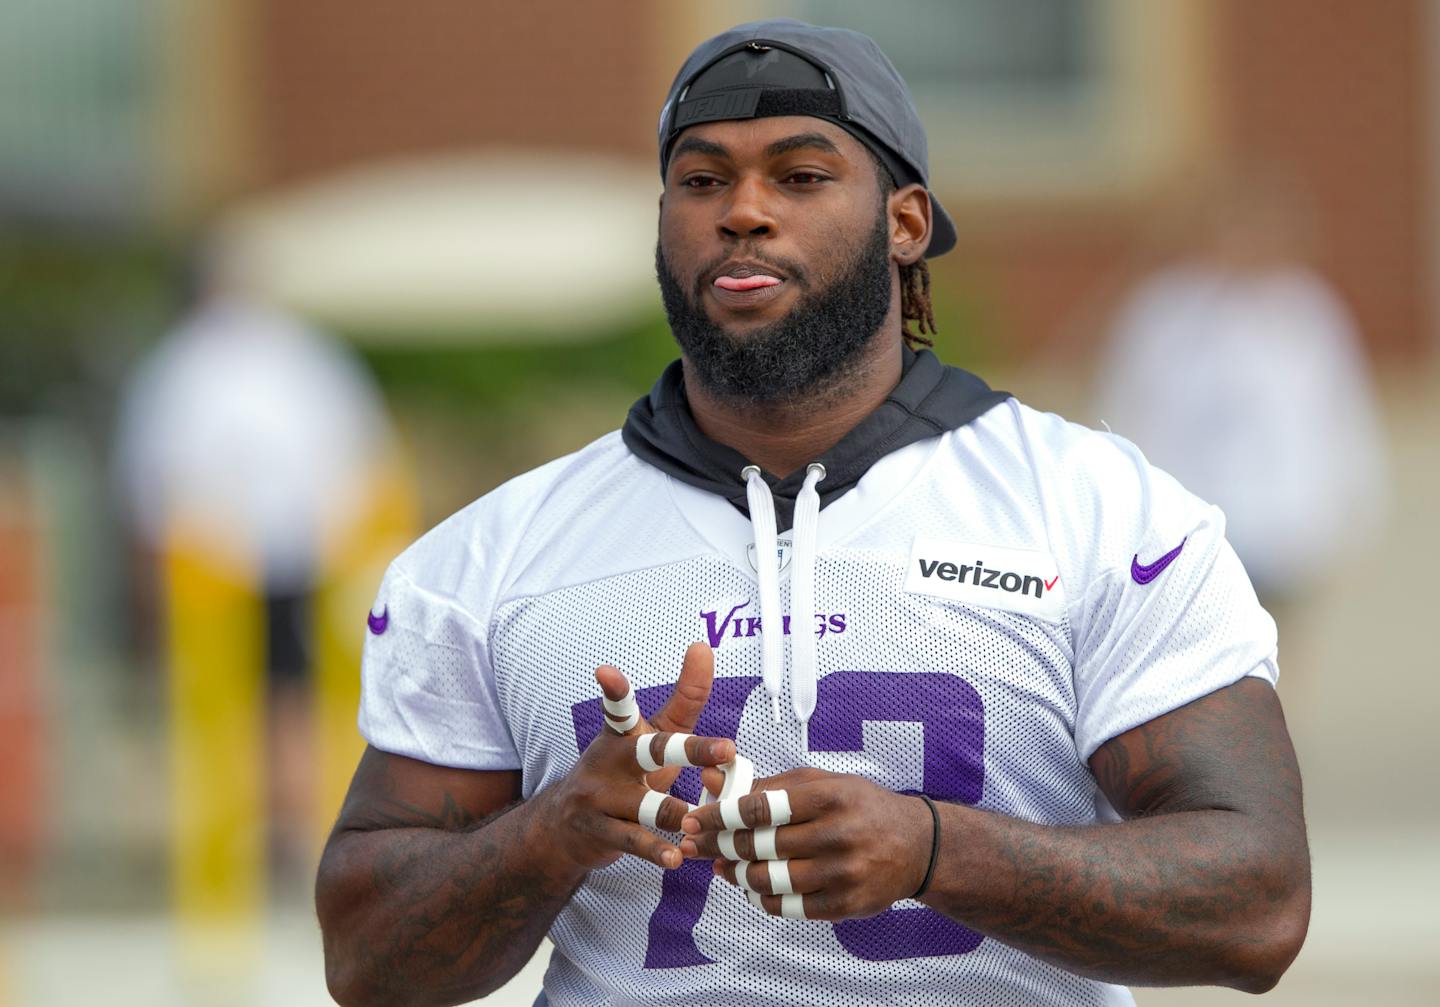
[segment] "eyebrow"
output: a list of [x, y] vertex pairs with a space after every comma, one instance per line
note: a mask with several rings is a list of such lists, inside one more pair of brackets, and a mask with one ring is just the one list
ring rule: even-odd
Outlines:
[[686, 137], [680, 141], [671, 156], [672, 160], [689, 153], [719, 157], [730, 158], [729, 149], [718, 143], [695, 137]]
[[[839, 149], [828, 137], [816, 132], [810, 132], [785, 137], [769, 144], [763, 151], [765, 157], [775, 157], [797, 150], [809, 148], [836, 155], [841, 153]], [[698, 137], [684, 137], [670, 156], [674, 159], [686, 154], [694, 154], [726, 158], [732, 157], [729, 149], [721, 144]]]
[[809, 148], [836, 155], [841, 153], [839, 149], [830, 139], [819, 133], [810, 132], [789, 136], [776, 141], [767, 146], [764, 152], [766, 157], [776, 157], [796, 150]]

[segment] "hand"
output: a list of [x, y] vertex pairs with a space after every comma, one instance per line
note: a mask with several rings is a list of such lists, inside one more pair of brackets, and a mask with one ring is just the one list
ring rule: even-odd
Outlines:
[[[692, 733], [712, 691], [714, 663], [713, 651], [708, 645], [696, 642], [687, 648], [675, 687], [664, 705], [649, 721], [642, 716], [637, 725], [625, 732], [625, 737], [656, 732]], [[606, 698], [619, 701], [630, 689], [629, 680], [614, 666], [602, 665], [596, 669], [595, 676]], [[653, 790], [667, 792], [680, 772], [680, 767], [666, 767], [646, 775], [646, 784]]]
[[[688, 648], [677, 683], [669, 699], [650, 723], [643, 719], [622, 735], [606, 728], [587, 746], [575, 768], [559, 784], [543, 793], [560, 854], [581, 872], [609, 865], [626, 853], [640, 856], [665, 868], [678, 868], [683, 860], [677, 847], [640, 823], [642, 801], [660, 802], [653, 812], [656, 828], [676, 832], [690, 805], [670, 795], [661, 799], [647, 795], [666, 792], [684, 765], [715, 767], [736, 757], [733, 740], [689, 736], [683, 744], [683, 763], [678, 752], [666, 753], [672, 735], [691, 732], [710, 694], [713, 677], [713, 653], [708, 646], [696, 643]], [[596, 679], [607, 697], [617, 701], [631, 691], [625, 676], [615, 667], [602, 666], [596, 670]], [[646, 774], [637, 759], [637, 739], [645, 737], [651, 758], [663, 768]]]
[[[683, 816], [680, 850], [686, 857], [715, 857], [715, 874], [738, 885], [737, 870], [745, 870], [743, 886], [758, 894], [750, 898], [770, 914], [799, 918], [833, 920], [872, 916], [887, 910], [894, 901], [912, 896], [923, 882], [932, 846], [933, 822], [927, 806], [918, 798], [894, 793], [860, 777], [804, 768], [759, 781], [751, 794], [739, 798], [736, 807], [745, 827], [726, 834], [723, 804], [707, 804]], [[773, 825], [771, 791], [785, 791], [790, 811], [788, 822], [757, 838], [756, 831]], [[732, 843], [740, 863], [725, 858], [721, 842]], [[775, 862], [785, 864], [782, 869], [760, 859], [757, 853]], [[783, 892], [787, 873], [791, 895]], [[777, 875], [782, 887], [776, 892]]]

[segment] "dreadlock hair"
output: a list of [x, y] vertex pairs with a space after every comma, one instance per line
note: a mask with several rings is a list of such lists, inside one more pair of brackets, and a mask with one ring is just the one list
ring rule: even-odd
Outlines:
[[[937, 332], [930, 295], [931, 281], [928, 265], [923, 256], [913, 263], [899, 266], [902, 320], [902, 335], [909, 349], [916, 350], [922, 347], [933, 347], [933, 340], [926, 337]], [[874, 164], [882, 200], [897, 191], [898, 186], [889, 169], [875, 152], [867, 143], [866, 148]], [[919, 331], [913, 331], [910, 324], [913, 320]]]

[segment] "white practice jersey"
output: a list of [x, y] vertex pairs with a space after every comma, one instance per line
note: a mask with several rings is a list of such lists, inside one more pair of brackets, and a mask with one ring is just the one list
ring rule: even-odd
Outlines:
[[[696, 733], [732, 737], [762, 777], [808, 765], [1050, 826], [1079, 826], [1115, 820], [1086, 763], [1104, 741], [1251, 674], [1275, 681], [1275, 630], [1224, 537], [1224, 517], [1147, 463], [1132, 445], [1009, 401], [958, 429], [911, 444], [885, 457], [819, 516], [814, 613], [790, 613], [787, 564], [780, 574], [784, 629], [817, 635], [819, 699], [807, 726], [791, 716], [788, 669], [778, 725], [761, 681], [761, 625], [751, 523], [732, 505], [638, 460], [616, 433], [507, 483], [428, 533], [392, 565], [378, 594], [364, 656], [361, 731], [374, 747], [443, 766], [522, 772], [526, 797], [567, 775], [602, 724], [595, 666], [611, 663], [627, 674], [647, 715], [667, 698], [688, 643], [707, 640], [715, 649], [716, 686]], [[1102, 1005], [1134, 1003], [1127, 990], [1069, 974], [906, 899], [878, 917], [834, 923], [769, 917], [699, 860], [670, 873], [632, 856], [590, 874], [550, 931], [556, 948], [544, 984], [552, 1004], [715, 1004]], [[700, 797], [698, 770], [686, 769], [672, 792], [692, 802]]]

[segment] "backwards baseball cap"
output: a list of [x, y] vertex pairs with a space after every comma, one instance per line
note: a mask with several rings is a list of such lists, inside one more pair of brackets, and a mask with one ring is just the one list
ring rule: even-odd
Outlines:
[[[843, 128], [877, 155], [899, 187], [916, 182], [928, 187], [928, 141], [907, 86], [876, 42], [853, 30], [815, 26], [788, 18], [741, 24], [702, 43], [688, 57], [673, 82], [661, 112], [658, 131], [661, 175], [665, 174], [674, 140], [684, 129], [703, 122], [793, 115], [814, 116]], [[932, 237], [925, 257], [933, 258], [953, 248], [957, 239], [953, 222], [932, 192]]]

